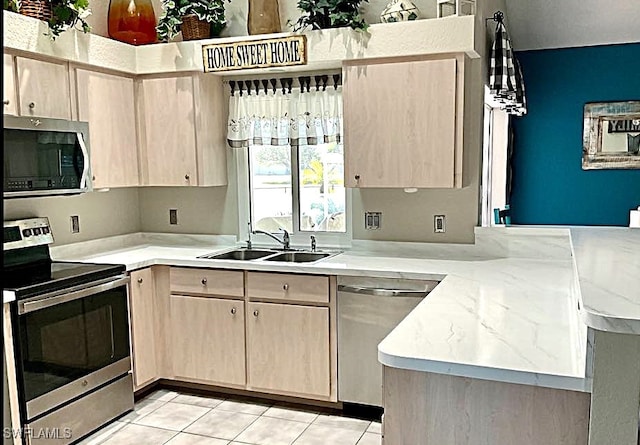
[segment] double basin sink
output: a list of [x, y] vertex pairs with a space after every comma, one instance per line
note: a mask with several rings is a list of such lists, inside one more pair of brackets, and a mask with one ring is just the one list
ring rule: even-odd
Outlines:
[[208, 259], [233, 260], [245, 260], [243, 261], [257, 260], [283, 262], [304, 263], [314, 262], [337, 254], [338, 253], [322, 252], [300, 251], [290, 250], [292, 251], [281, 251], [261, 249], [237, 249], [225, 252], [209, 254], [200, 256], [197, 258]]

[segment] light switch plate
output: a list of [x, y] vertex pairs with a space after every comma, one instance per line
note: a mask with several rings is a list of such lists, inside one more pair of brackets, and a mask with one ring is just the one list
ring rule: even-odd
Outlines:
[[381, 220], [382, 212], [365, 212], [365, 230], [376, 230], [380, 229], [381, 225]]

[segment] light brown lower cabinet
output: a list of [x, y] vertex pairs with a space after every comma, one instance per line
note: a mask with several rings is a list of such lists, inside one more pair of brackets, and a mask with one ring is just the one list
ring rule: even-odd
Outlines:
[[312, 307], [284, 304], [249, 302], [247, 306], [248, 389], [269, 392], [273, 391], [308, 397], [315, 396], [326, 398], [330, 397], [331, 387], [329, 325], [329, 307]]
[[131, 272], [130, 297], [130, 309], [131, 341], [133, 358], [132, 362], [133, 368], [134, 386], [136, 390], [157, 379], [158, 375], [156, 361], [156, 353], [155, 316], [156, 306], [153, 273], [151, 267]]
[[214, 384], [243, 386], [245, 382], [245, 344], [244, 301], [213, 298], [208, 297], [175, 295], [171, 294], [170, 299], [171, 327], [170, 331], [171, 359], [174, 377], [178, 379]]

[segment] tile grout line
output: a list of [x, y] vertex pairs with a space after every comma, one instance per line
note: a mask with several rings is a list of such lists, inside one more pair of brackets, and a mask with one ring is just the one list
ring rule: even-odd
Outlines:
[[[255, 417], [257, 418], [249, 424], [236, 435], [234, 437], [229, 443], [233, 442], [245, 431], [258, 420], [261, 418], [261, 415]], [[239, 414], [243, 414], [241, 413], [236, 413]]]

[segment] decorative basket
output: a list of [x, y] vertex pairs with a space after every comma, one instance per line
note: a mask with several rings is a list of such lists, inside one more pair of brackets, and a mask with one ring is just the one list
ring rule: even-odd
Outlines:
[[49, 0], [21, 0], [20, 3], [19, 13], [24, 15], [48, 22], [52, 17], [52, 13], [51, 4]]
[[210, 23], [206, 21], [198, 19], [198, 18], [194, 13], [189, 15], [185, 15], [182, 19], [182, 23], [181, 28], [183, 40], [194, 40], [205, 39], [210, 37]]

